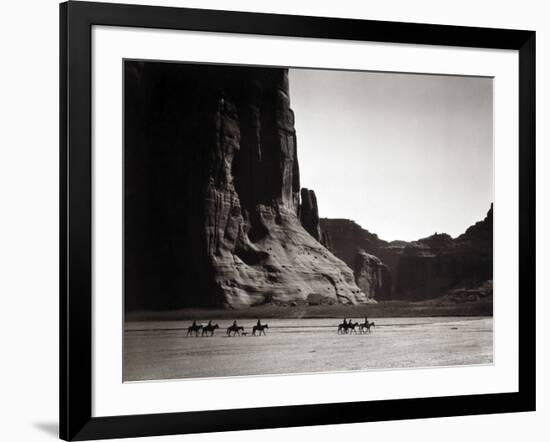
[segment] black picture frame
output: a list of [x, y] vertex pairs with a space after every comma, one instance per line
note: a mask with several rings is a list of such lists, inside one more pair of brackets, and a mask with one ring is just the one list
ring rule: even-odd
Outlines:
[[[67, 440], [82, 440], [315, 425], [528, 411], [535, 410], [535, 93], [535, 32], [531, 31], [297, 16], [84, 2], [71, 2], [60, 4], [60, 394], [60, 438]], [[285, 36], [516, 50], [519, 54], [519, 293], [519, 392], [505, 393], [257, 408], [122, 416], [92, 417], [92, 163], [91, 122], [92, 91], [91, 78], [91, 30], [93, 25], [151, 28]]]

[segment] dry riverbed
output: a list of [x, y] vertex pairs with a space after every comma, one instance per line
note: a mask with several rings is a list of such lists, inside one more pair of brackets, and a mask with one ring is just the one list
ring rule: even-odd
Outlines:
[[192, 321], [132, 321], [126, 323], [125, 338], [125, 367], [125, 381], [273, 374], [374, 369], [487, 364], [493, 362], [493, 319], [489, 317], [441, 317], [437, 318], [385, 318], [375, 319], [376, 325], [371, 334], [337, 335], [337, 325], [342, 318], [304, 319], [272, 319], [264, 321], [269, 324], [266, 336], [251, 336], [251, 329], [256, 321], [249, 319], [238, 320], [239, 325], [245, 326], [246, 336], [228, 337], [225, 330], [231, 323], [227, 320], [215, 320], [220, 326], [213, 337], [187, 336], [187, 328]]

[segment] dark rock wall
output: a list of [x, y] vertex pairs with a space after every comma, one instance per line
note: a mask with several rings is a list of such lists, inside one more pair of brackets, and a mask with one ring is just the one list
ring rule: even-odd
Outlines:
[[381, 299], [388, 298], [391, 287], [391, 276], [388, 268], [380, 259], [373, 255], [368, 254], [363, 250], [358, 250], [355, 256], [353, 268], [356, 282], [360, 289], [370, 297], [374, 299]]
[[[313, 295], [344, 303], [366, 302], [367, 296], [356, 286], [352, 270], [317, 241], [320, 237], [315, 229], [308, 233], [300, 223], [300, 188], [294, 115], [290, 107], [287, 70], [277, 69], [133, 62], [125, 62], [125, 225], [125, 289], [126, 309], [160, 309], [203, 306], [236, 308], [269, 302], [285, 302], [307, 299]], [[315, 198], [308, 192], [302, 211], [313, 224], [317, 210]]]
[[377, 300], [399, 299], [414, 300], [423, 300], [443, 295], [450, 289], [475, 287], [486, 281], [493, 280], [493, 209], [492, 204], [485, 219], [468, 228], [465, 233], [454, 239], [443, 233], [437, 233], [429, 237], [412, 242], [397, 241], [387, 242], [379, 239], [377, 235], [369, 232], [350, 220], [336, 219], [321, 219], [322, 235], [330, 235], [334, 253], [355, 269], [352, 258], [361, 249], [378, 258], [387, 266], [389, 275], [385, 282], [391, 286], [377, 294]]
[[[324, 241], [328, 243], [333, 253], [344, 261], [352, 268], [354, 268], [356, 255], [360, 249], [377, 257], [386, 265], [391, 273], [395, 273], [402, 251], [409, 243], [401, 241], [388, 242], [381, 239], [374, 233], [368, 231], [352, 220], [344, 219], [338, 219], [320, 218], [321, 231], [321, 235]], [[388, 293], [392, 293], [392, 288], [389, 287]]]
[[492, 205], [485, 218], [467, 229], [465, 233], [454, 239], [444, 234], [436, 234], [411, 244], [404, 249], [396, 274], [396, 283], [395, 290], [399, 297], [410, 299], [424, 299], [439, 296], [451, 288], [466, 288], [475, 287], [482, 283], [493, 279], [493, 210]]
[[490, 208], [486, 216], [483, 220], [478, 222], [471, 226], [466, 230], [464, 234], [461, 235], [456, 239], [460, 241], [465, 241], [469, 240], [473, 241], [488, 242], [492, 245], [493, 239], [493, 204], [491, 204]]
[[337, 219], [321, 218], [320, 223], [322, 235], [329, 240], [334, 253], [352, 268], [354, 267], [355, 259], [358, 249], [361, 249], [373, 254], [372, 250], [378, 249], [380, 244], [386, 243], [380, 240], [377, 235], [369, 232], [353, 221], [346, 219]]

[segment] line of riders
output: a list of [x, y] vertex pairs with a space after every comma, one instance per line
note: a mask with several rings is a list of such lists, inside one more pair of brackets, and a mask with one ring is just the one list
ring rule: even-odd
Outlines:
[[349, 318], [349, 322], [345, 317], [342, 323], [338, 325], [337, 334], [354, 334], [361, 333], [359, 334], [367, 333], [371, 333], [371, 328], [376, 326], [374, 322], [369, 322], [366, 316], [363, 323], [353, 322], [353, 320]]
[[[366, 316], [363, 323], [354, 322], [349, 318], [349, 322], [345, 317], [342, 323], [338, 325], [337, 334], [356, 334], [371, 333], [371, 328], [376, 326], [374, 322], [369, 322]], [[207, 325], [199, 324], [193, 321], [192, 325], [187, 328], [187, 336], [199, 336], [199, 332], [201, 336], [214, 336], [215, 330], [219, 328], [219, 324], [213, 324], [210, 319]], [[234, 320], [232, 325], [226, 329], [227, 336], [239, 336], [248, 334], [244, 331], [244, 327], [238, 325], [236, 320]], [[257, 322], [252, 329], [252, 335], [256, 336], [256, 333], [266, 335], [265, 330], [269, 328], [268, 324], [262, 324], [259, 318]]]
[[[212, 321], [210, 320], [207, 325], [198, 324], [194, 320], [192, 325], [188, 327], [187, 332], [187, 336], [192, 335], [199, 336], [199, 331], [201, 336], [214, 336], [214, 331], [219, 328], [219, 324], [212, 324]], [[232, 325], [227, 328], [226, 332], [228, 336], [237, 336], [246, 335], [246, 332], [244, 332], [244, 327], [238, 325], [236, 319]], [[258, 318], [257, 324], [252, 328], [252, 335], [256, 336], [256, 333], [266, 335], [265, 330], [269, 328], [267, 324], [262, 324]]]

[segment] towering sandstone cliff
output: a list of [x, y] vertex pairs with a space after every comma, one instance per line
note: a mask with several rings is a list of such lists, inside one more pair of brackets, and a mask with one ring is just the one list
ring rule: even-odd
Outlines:
[[125, 62], [125, 279], [126, 309], [163, 309], [196, 306], [236, 308], [269, 302], [286, 302], [314, 298], [353, 304], [367, 301], [367, 297], [356, 284], [352, 270], [320, 243], [317, 203], [314, 194], [305, 190], [301, 198], [293, 113], [290, 108], [287, 70], [269, 69], [156, 63]]

